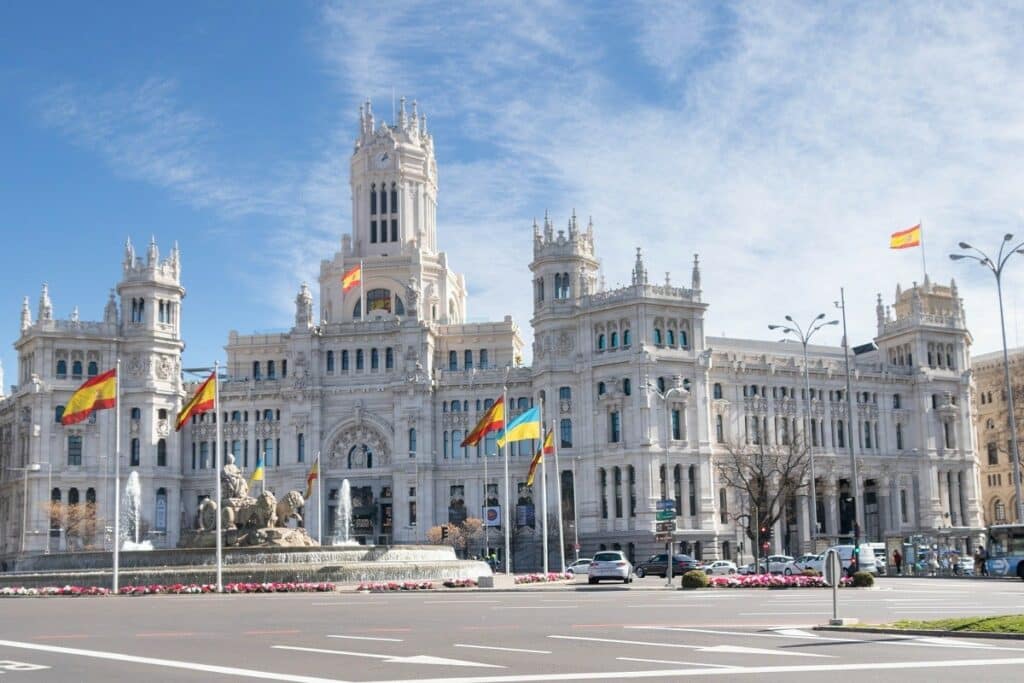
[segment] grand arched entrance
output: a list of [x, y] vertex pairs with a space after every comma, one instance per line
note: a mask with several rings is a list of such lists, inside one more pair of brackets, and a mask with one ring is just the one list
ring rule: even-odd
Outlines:
[[331, 440], [325, 465], [324, 480], [325, 509], [323, 523], [325, 543], [334, 538], [338, 532], [337, 523], [343, 481], [348, 478], [352, 507], [350, 537], [362, 544], [388, 545], [393, 541], [393, 484], [389, 441], [376, 426], [363, 423], [341, 429]]

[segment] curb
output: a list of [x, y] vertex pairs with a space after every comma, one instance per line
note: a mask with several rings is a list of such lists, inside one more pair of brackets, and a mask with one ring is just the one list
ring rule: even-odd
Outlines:
[[877, 627], [819, 625], [812, 629], [818, 631], [847, 632], [856, 632], [895, 635], [930, 636], [939, 637], [968, 638], [984, 638], [1004, 640], [1024, 640], [1024, 634], [969, 631], [946, 631], [919, 629], [897, 629]]

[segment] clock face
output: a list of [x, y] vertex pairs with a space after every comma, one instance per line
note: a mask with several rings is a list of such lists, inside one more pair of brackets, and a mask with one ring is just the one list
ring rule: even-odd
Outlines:
[[387, 168], [390, 164], [391, 158], [388, 152], [384, 152], [379, 154], [375, 157], [375, 166], [380, 169]]

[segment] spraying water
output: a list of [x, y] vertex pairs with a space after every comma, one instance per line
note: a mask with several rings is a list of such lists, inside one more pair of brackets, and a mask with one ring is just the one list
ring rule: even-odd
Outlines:
[[140, 542], [141, 498], [141, 488], [137, 471], [132, 471], [129, 476], [122, 497], [120, 527], [120, 545], [123, 550], [153, 550], [152, 542], [148, 540]]
[[344, 479], [341, 486], [338, 503], [335, 515], [334, 535], [331, 546], [359, 545], [351, 537], [351, 525], [352, 513], [350, 484], [348, 479]]

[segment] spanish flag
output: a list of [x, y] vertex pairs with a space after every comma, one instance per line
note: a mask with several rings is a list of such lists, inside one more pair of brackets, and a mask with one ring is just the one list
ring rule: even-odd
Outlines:
[[498, 436], [497, 444], [499, 447], [504, 446], [506, 441], [511, 442], [527, 440], [540, 438], [540, 412], [537, 406], [523, 413], [510, 423], [508, 424], [506, 429]]
[[475, 445], [488, 433], [502, 430], [504, 423], [504, 397], [499, 397], [486, 412], [474, 428], [461, 443], [459, 447], [463, 447]]
[[116, 368], [89, 379], [72, 395], [65, 407], [61, 420], [62, 425], [73, 425], [86, 419], [93, 411], [115, 407], [116, 403], [117, 385]]
[[264, 460], [262, 454], [257, 453], [255, 468], [253, 473], [249, 481], [250, 486], [254, 484], [255, 482], [264, 480]]
[[921, 242], [921, 223], [905, 230], [893, 233], [890, 238], [890, 249], [902, 249], [920, 246]]
[[313, 464], [306, 478], [307, 484], [307, 488], [303, 499], [308, 500], [312, 497], [315, 483], [319, 473], [319, 453], [317, 458]]
[[362, 261], [358, 264], [345, 272], [342, 278], [342, 282], [343, 294], [347, 294], [352, 289], [360, 285], [361, 281], [362, 265]]
[[216, 385], [215, 373], [212, 373], [199, 387], [189, 402], [183, 408], [177, 417], [176, 430], [180, 430], [190, 417], [197, 414], [209, 411], [214, 409]]
[[531, 462], [526, 483], [528, 486], [532, 486], [536, 472], [538, 466], [542, 463], [544, 455], [550, 454], [554, 454], [554, 447], [553, 440], [554, 432], [549, 431], [544, 441], [543, 447], [538, 450]]

